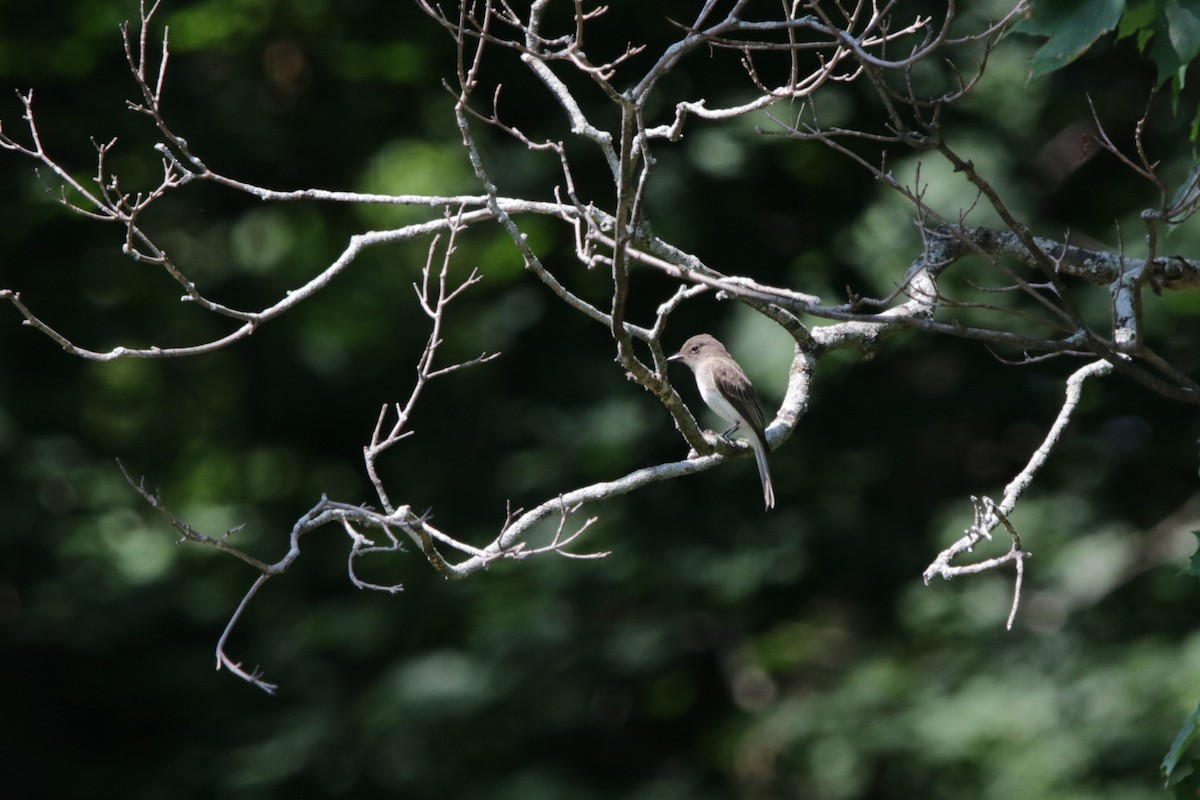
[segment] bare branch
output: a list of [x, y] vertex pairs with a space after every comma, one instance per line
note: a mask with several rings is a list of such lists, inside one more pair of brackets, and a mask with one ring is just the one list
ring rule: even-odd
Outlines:
[[[479, 194], [382, 194], [263, 187], [214, 170], [164, 114], [170, 31], [153, 35], [162, 0], [142, 1], [137, 29], [121, 28], [125, 56], [139, 99], [128, 107], [155, 127], [155, 187], [129, 192], [111, 169], [118, 141], [94, 139], [95, 169], [90, 180], [46, 150], [33, 111], [33, 91], [18, 94], [25, 126], [18, 137], [0, 128], [0, 147], [49, 172], [63, 206], [88, 221], [117, 226], [124, 256], [160, 269], [182, 289], [180, 301], [221, 318], [222, 330], [205, 343], [91, 350], [71, 340], [13, 286], [0, 289], [25, 324], [73, 355], [97, 361], [195, 356], [228, 347], [323, 291], [369, 249], [427, 238], [428, 250], [412, 290], [429, 327], [407, 398], [382, 405], [361, 453], [377, 507], [322, 498], [291, 526], [286, 552], [273, 564], [230, 545], [235, 529], [210, 537], [167, 511], [160, 496], [122, 470], [128, 483], [187, 541], [225, 551], [258, 572], [217, 641], [217, 666], [271, 693], [276, 687], [226, 654], [231, 633], [267, 579], [282, 573], [299, 557], [304, 534], [332, 524], [348, 537], [347, 576], [356, 588], [398, 594], [400, 584], [374, 583], [359, 574], [362, 557], [416, 551], [445, 578], [463, 579], [495, 561], [553, 554], [569, 558], [598, 558], [607, 554], [575, 552], [599, 517], [583, 514], [584, 506], [718, 466], [749, 451], [702, 429], [668, 380], [662, 340], [674, 313], [703, 294], [743, 303], [786, 330], [795, 344], [784, 397], [766, 432], [773, 449], [787, 442], [806, 412], [815, 366], [824, 355], [851, 347], [871, 353], [885, 337], [917, 331], [974, 340], [1008, 363], [1030, 365], [1052, 357], [1088, 360], [1067, 380], [1064, 401], [1041, 446], [1005, 488], [1001, 502], [973, 497], [974, 521], [924, 572], [925, 582], [1015, 565], [1011, 627], [1019, 606], [1027, 553], [1009, 515], [1059, 443], [1088, 378], [1119, 371], [1166, 397], [1200, 404], [1200, 385], [1148, 344], [1141, 293], [1200, 289], [1200, 260], [1158, 256], [1159, 228], [1188, 220], [1200, 207], [1200, 169], [1193, 170], [1171, 197], [1144, 143], [1145, 116], [1135, 130], [1132, 154], [1123, 154], [1097, 122], [1100, 144], [1160, 191], [1159, 207], [1145, 210], [1146, 252], [1100, 251], [1035, 236], [990, 178], [944, 134], [942, 110], [978, 85], [993, 48], [1027, 5], [1016, 1], [1000, 19], [951, 36], [960, 24], [954, 0], [934, 17], [898, 2], [783, 2], [773, 11], [747, 0], [704, 1], [689, 23], [675, 23], [658, 51], [632, 39], [606, 51], [594, 22], [612, 11], [576, 0], [551, 16], [549, 1], [472, 0], [453, 7], [417, 0], [422, 10], [448, 34], [458, 56], [449, 88], [464, 154], [479, 184]], [[447, 362], [442, 350], [452, 304], [484, 279], [486, 266], [460, 271], [453, 265], [461, 235], [470, 229], [494, 224], [510, 239], [525, 268], [564, 306], [590, 320], [615, 346], [615, 369], [655, 397], [691, 452], [679, 460], [634, 468], [611, 480], [554, 492], [529, 510], [508, 508], [492, 540], [480, 544], [441, 528], [413, 497], [395, 499], [380, 475], [380, 460], [412, 435], [411, 423], [429, 382], [496, 359], [497, 352]], [[657, 159], [694, 125], [715, 123], [763, 111], [777, 137], [823, 144], [910, 203], [922, 243], [894, 263], [895, 282], [826, 299], [806, 285], [771, 285], [737, 274], [652, 233], [649, 207]], [[239, 309], [208, 295], [164, 247], [146, 221], [150, 210], [196, 182], [265, 201], [395, 205], [427, 210], [425, 219], [395, 228], [351, 235], [340, 254], [273, 303]], [[526, 133], [504, 119], [502, 85], [485, 86], [485, 69], [499, 56], [530, 75], [550, 98], [557, 128], [552, 135]], [[551, 164], [558, 175], [539, 200], [503, 193], [504, 170], [487, 163], [482, 133], [495, 133]], [[901, 181], [888, 164], [892, 152], [905, 147], [950, 165], [975, 198], [962, 209], [932, 208], [922, 171]], [[856, 82], [877, 104], [877, 124], [856, 129], [825, 125], [825, 91]], [[700, 81], [669, 81], [698, 57], [723, 59], [744, 76], [744, 93], [722, 99]], [[570, 238], [564, 263], [537, 250], [530, 240], [530, 218], [549, 221]], [[954, 564], [1002, 524], [1012, 540], [1006, 554], [968, 564]], [[1099, 320], [1079, 298], [1107, 292], [1112, 318]], [[579, 146], [604, 161], [598, 177], [575, 162]], [[638, 271], [655, 271], [659, 295], [639, 295]], [[968, 224], [980, 210], [998, 216], [1002, 231]], [[604, 274], [607, 300], [589, 283]]]
[[[978, 573], [1015, 561], [1019, 562], [1025, 557], [1020, 547], [1020, 539], [1007, 521], [1021, 496], [1056, 448], [1080, 400], [1084, 384], [1089, 378], [1107, 375], [1112, 371], [1112, 364], [1104, 361], [1095, 361], [1079, 369], [1068, 378], [1063, 403], [1055, 420], [1041, 444], [1031, 456], [1026, 465], [1005, 488], [1002, 500], [998, 505], [987, 498], [972, 498], [975, 508], [975, 520], [962, 537], [940, 553], [924, 572], [924, 579], [927, 584], [936, 576], [948, 580], [957, 575]], [[1005, 524], [1013, 538], [1013, 549], [1004, 556], [965, 566], [954, 566], [950, 563], [962, 553], [971, 551], [982, 539], [991, 539], [991, 531], [999, 524]]]

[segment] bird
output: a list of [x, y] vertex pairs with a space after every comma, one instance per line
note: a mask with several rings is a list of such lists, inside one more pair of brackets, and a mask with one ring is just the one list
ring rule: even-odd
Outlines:
[[701, 397], [711, 410], [732, 426], [721, 435], [727, 440], [744, 425], [748, 434], [747, 441], [754, 452], [767, 510], [773, 508], [775, 503], [774, 493], [767, 461], [767, 454], [770, 448], [766, 438], [766, 422], [760, 397], [744, 371], [719, 340], [708, 334], [697, 334], [686, 340], [678, 352], [668, 357], [668, 361], [678, 361], [689, 367], [694, 374]]

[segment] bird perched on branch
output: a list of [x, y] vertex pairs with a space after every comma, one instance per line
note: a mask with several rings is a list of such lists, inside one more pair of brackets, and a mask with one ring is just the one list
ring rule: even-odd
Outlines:
[[678, 352], [668, 357], [668, 361], [678, 361], [688, 366], [694, 374], [701, 397], [714, 412], [733, 425], [721, 435], [727, 440], [744, 425], [747, 434], [746, 439], [754, 452], [763, 489], [766, 509], [773, 508], [775, 500], [767, 460], [769, 448], [765, 433], [766, 424], [760, 397], [744, 371], [717, 339], [708, 334], [698, 334], [688, 339]]

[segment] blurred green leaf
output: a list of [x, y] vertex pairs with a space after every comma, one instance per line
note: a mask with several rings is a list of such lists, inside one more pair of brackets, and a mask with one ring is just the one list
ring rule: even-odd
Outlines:
[[1048, 38], [1032, 58], [1030, 78], [1038, 78], [1066, 66], [1088, 50], [1100, 37], [1116, 28], [1125, 7], [1125, 0], [1035, 0], [1029, 15], [1013, 27], [1013, 31]]
[[1200, 732], [1200, 708], [1196, 709], [1180, 729], [1161, 765], [1161, 769], [1165, 784], [1177, 798], [1194, 798], [1200, 786], [1200, 777], [1194, 773], [1194, 759], [1181, 763], [1188, 749]]

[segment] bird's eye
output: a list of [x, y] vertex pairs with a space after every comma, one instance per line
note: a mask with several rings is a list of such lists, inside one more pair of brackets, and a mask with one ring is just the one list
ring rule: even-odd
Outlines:
[[691, 352], [696, 352], [700, 349], [700, 345], [693, 345], [691, 349]]

